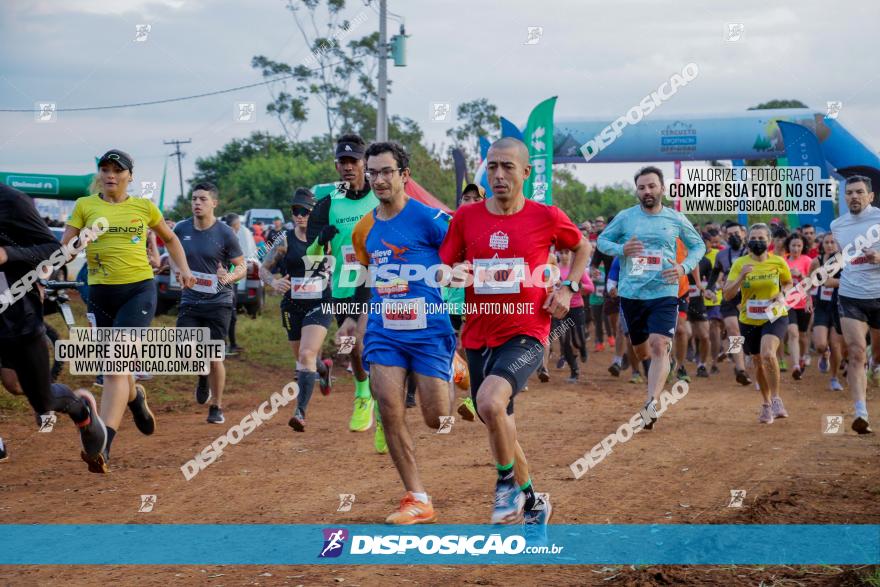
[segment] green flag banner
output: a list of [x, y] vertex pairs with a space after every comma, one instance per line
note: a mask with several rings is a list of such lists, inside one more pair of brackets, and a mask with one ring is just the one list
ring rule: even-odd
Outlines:
[[548, 205], [552, 204], [552, 173], [553, 151], [553, 122], [554, 110], [557, 97], [554, 96], [538, 104], [531, 112], [523, 135], [525, 143], [529, 150], [531, 173], [524, 186], [524, 195], [528, 198]]
[[160, 195], [158, 207], [160, 211], [164, 212], [164, 206], [165, 190], [167, 171], [167, 167], [168, 157], [166, 157], [163, 168], [163, 173], [161, 185]]

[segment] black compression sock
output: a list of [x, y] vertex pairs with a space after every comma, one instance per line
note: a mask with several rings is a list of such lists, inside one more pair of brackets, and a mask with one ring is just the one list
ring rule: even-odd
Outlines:
[[651, 359], [646, 359], [642, 361], [642, 365], [644, 369], [645, 374], [647, 377], [651, 363]]
[[116, 434], [116, 430], [108, 426], [106, 428], [107, 432], [106, 453], [109, 455], [112, 442]]
[[317, 374], [315, 371], [301, 370], [297, 372], [298, 378], [297, 382], [299, 387], [298, 403], [297, 408], [304, 416], [309, 402], [312, 395]]
[[524, 485], [520, 488], [523, 492], [525, 496], [525, 501], [524, 510], [532, 510], [535, 504], [536, 497], [531, 479]]

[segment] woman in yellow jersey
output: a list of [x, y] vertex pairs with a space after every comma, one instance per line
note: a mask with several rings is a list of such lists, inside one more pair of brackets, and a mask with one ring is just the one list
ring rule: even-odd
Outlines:
[[786, 312], [773, 321], [767, 319], [767, 310], [784, 288], [791, 284], [792, 278], [788, 265], [783, 258], [767, 252], [770, 239], [769, 227], [762, 223], [750, 227], [748, 238], [748, 254], [741, 257], [733, 263], [723, 288], [723, 295], [726, 300], [732, 300], [740, 291], [742, 295], [739, 319], [740, 332], [744, 339], [743, 352], [754, 357], [757, 378], [763, 398], [763, 403], [759, 421], [768, 424], [773, 422], [774, 418], [784, 418], [788, 416], [779, 394], [781, 377], [777, 355], [779, 345], [786, 335], [788, 323]]
[[[146, 252], [148, 229], [152, 229], [165, 243], [170, 256], [179, 269], [181, 285], [191, 288], [195, 280], [187, 264], [183, 248], [174, 233], [166, 224], [159, 209], [148, 199], [128, 197], [127, 188], [132, 179], [133, 161], [127, 153], [114, 149], [104, 154], [98, 164], [99, 193], [78, 199], [66, 226], [62, 241], [65, 245], [79, 234], [81, 230], [90, 228], [101, 218], [106, 219], [107, 230], [86, 247], [89, 291], [88, 303], [89, 321], [95, 327], [148, 327], [154, 315], [156, 304], [156, 293], [152, 270]], [[89, 457], [83, 456], [91, 472], [107, 473], [110, 447], [127, 405], [139, 430], [147, 436], [155, 431], [155, 418], [148, 406], [144, 388], [129, 374], [105, 374], [100, 414], [107, 427], [107, 441], [104, 453]]]

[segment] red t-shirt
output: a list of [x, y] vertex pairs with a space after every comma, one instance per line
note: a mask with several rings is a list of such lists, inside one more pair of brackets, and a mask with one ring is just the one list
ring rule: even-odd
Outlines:
[[804, 253], [806, 255], [810, 258], [813, 259], [817, 258], [819, 255], [819, 248], [817, 244], [816, 246], [815, 246]]
[[[443, 262], [449, 266], [466, 260], [474, 264], [474, 283], [465, 289], [465, 300], [472, 312], [467, 315], [462, 332], [462, 346], [468, 349], [499, 346], [514, 337], [524, 335], [535, 337], [543, 343], [548, 339], [550, 328], [550, 314], [542, 309], [548, 293], [541, 280], [551, 246], [555, 245], [558, 250], [570, 249], [578, 245], [584, 237], [565, 213], [556, 207], [525, 200], [525, 207], [513, 215], [496, 215], [489, 212], [484, 202], [460, 208], [455, 213], [439, 252]], [[481, 269], [506, 261], [513, 265], [523, 264], [522, 270], [526, 281], [521, 283], [512, 282], [502, 293], [480, 281]], [[480, 312], [481, 304], [485, 304], [500, 305], [501, 311]], [[511, 316], [510, 309], [526, 309]]]

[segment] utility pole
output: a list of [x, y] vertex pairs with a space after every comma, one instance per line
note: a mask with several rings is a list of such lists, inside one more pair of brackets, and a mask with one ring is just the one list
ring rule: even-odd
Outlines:
[[163, 141], [165, 145], [170, 145], [172, 144], [176, 146], [176, 151], [171, 154], [177, 157], [179, 175], [180, 189], [180, 198], [184, 198], [181, 158], [183, 154], [180, 150], [180, 144], [188, 144], [192, 142], [191, 139], [173, 139], [175, 140]]
[[379, 55], [378, 88], [377, 122], [376, 141], [387, 141], [388, 137], [387, 106], [387, 61], [388, 57], [387, 32], [387, 0], [379, 0]]

